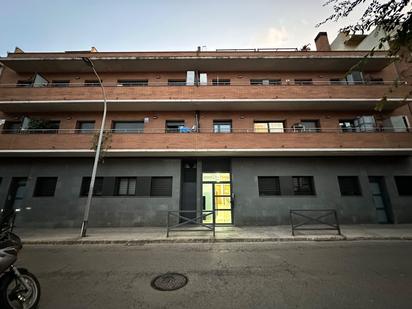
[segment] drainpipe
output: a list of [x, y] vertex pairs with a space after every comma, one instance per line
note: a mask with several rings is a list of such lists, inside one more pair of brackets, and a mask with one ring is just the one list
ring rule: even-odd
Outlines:
[[200, 113], [199, 111], [195, 111], [195, 121], [196, 131], [195, 131], [197, 134], [200, 130], [200, 122], [199, 117], [200, 119]]

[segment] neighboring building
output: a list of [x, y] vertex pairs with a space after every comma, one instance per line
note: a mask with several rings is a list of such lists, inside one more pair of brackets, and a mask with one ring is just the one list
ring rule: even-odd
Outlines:
[[[331, 44], [331, 51], [370, 51], [374, 50], [385, 51], [390, 51], [390, 46], [388, 42], [382, 42], [382, 46], [379, 47], [381, 40], [387, 36], [386, 32], [376, 27], [371, 33], [367, 34], [351, 34], [348, 32], [340, 32]], [[412, 59], [412, 55], [409, 50], [409, 58], [407, 52], [402, 51], [403, 55], [403, 59], [395, 62], [395, 68], [396, 68], [399, 80], [412, 84], [412, 68], [411, 63]]]
[[379, 48], [380, 39], [384, 38], [386, 33], [378, 28], [375, 28], [371, 33], [367, 34], [351, 34], [348, 32], [340, 32], [331, 44], [331, 50], [336, 51], [352, 51], [356, 50], [363, 51], [369, 51], [373, 49], [378, 50], [385, 51], [389, 50], [389, 46], [388, 42], [384, 42], [381, 48]]
[[[196, 210], [217, 208], [217, 223], [241, 225], [272, 225], [289, 223], [289, 209], [336, 208], [342, 223], [412, 222], [412, 154], [411, 111], [403, 97], [412, 88], [405, 84], [388, 93], [388, 84], [398, 77], [394, 66], [384, 52], [376, 52], [365, 65], [363, 72], [344, 73], [364, 57], [365, 51], [331, 51], [326, 34], [321, 32], [316, 39], [317, 51], [277, 50], [234, 50], [170, 52], [111, 52], [83, 51], [52, 53], [10, 53], [0, 61], [5, 66], [0, 82], [0, 118], [5, 120], [0, 137], [0, 201], [4, 206], [19, 209], [20, 226], [68, 227], [81, 225], [92, 166], [96, 133], [102, 120], [102, 94], [95, 77], [80, 57], [90, 57], [103, 80], [109, 101], [106, 129], [104, 161], [99, 167], [89, 224], [93, 226], [165, 226], [167, 210]], [[373, 110], [384, 95], [389, 98], [381, 113]]]

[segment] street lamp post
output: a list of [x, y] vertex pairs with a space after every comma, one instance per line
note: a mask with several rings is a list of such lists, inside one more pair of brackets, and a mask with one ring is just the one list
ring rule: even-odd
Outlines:
[[93, 63], [90, 58], [82, 57], [82, 59], [93, 71], [98, 80], [103, 96], [103, 104], [104, 102], [103, 110], [103, 114], [98, 139], [95, 155], [92, 173], [87, 199], [86, 205], [85, 207], [84, 216], [81, 228], [81, 237], [85, 237], [86, 235], [90, 209], [94, 188], [96, 175], [100, 153], [104, 130], [107, 110], [107, 102], [105, 90], [100, 77], [96, 71]]

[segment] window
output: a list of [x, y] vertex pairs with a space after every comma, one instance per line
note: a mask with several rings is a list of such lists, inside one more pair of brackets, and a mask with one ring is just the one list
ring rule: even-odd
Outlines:
[[143, 133], [144, 129], [144, 122], [142, 121], [113, 121], [112, 132], [117, 133]]
[[315, 193], [313, 181], [313, 177], [311, 176], [296, 176], [292, 177], [293, 186], [293, 190], [295, 195], [315, 195]]
[[152, 177], [151, 181], [150, 196], [172, 196], [172, 177]]
[[312, 79], [295, 79], [294, 81], [295, 85], [312, 85], [313, 83]]
[[38, 177], [36, 181], [36, 183], [33, 196], [38, 197], [49, 197], [54, 196], [57, 181], [57, 177]]
[[355, 123], [355, 119], [347, 119], [345, 120], [339, 120], [339, 127], [341, 128], [342, 132], [355, 132], [356, 130]]
[[3, 127], [3, 133], [19, 133], [21, 130], [22, 122], [20, 121], [6, 121]]
[[202, 85], [206, 85], [208, 84], [207, 77], [207, 73], [200, 73], [199, 76], [199, 84]]
[[363, 77], [363, 73], [359, 71], [352, 71], [351, 73], [346, 76], [347, 83], [350, 85], [361, 84], [363, 84], [364, 80]]
[[169, 79], [168, 82], [168, 86], [185, 86], [186, 84], [186, 80], [184, 79]]
[[95, 87], [100, 86], [100, 84], [98, 80], [85, 80], [84, 85], [86, 87]]
[[38, 133], [47, 134], [57, 134], [60, 126], [60, 121], [36, 119], [29, 119], [31, 120], [28, 122], [28, 126], [24, 129], [27, 129], [29, 133], [33, 133], [34, 134]]
[[130, 87], [139, 86], [148, 86], [148, 80], [118, 80], [118, 86]]
[[116, 179], [116, 195], [123, 196], [134, 196], [136, 193], [136, 177], [121, 177]]
[[385, 131], [396, 132], [408, 132], [409, 128], [409, 122], [407, 116], [404, 116], [401, 115], [397, 116], [391, 116], [383, 121]]
[[301, 123], [303, 127], [303, 131], [306, 132], [319, 132], [320, 130], [320, 124], [319, 120], [302, 120]]
[[330, 80], [330, 84], [333, 85], [345, 85], [347, 84], [345, 79], [339, 78], [331, 78]]
[[186, 85], [191, 86], [193, 86], [195, 83], [195, 78], [196, 80], [195, 74], [196, 76], [195, 71], [187, 71], [186, 74]]
[[259, 195], [262, 196], [270, 196], [279, 195], [281, 194], [279, 177], [263, 176], [258, 176], [258, 185]]
[[70, 81], [71, 80], [52, 80], [51, 87], [69, 87]]
[[230, 79], [213, 79], [212, 81], [212, 85], [215, 86], [225, 86], [230, 85]]
[[369, 82], [369, 84], [376, 85], [380, 85], [384, 84], [384, 82], [383, 78], [371, 78]]
[[38, 87], [45, 87], [49, 84], [48, 80], [41, 75], [37, 73], [34, 77], [33, 80], [33, 87], [37, 88]]
[[[93, 191], [93, 196], [102, 196], [103, 194], [103, 177], [96, 177], [95, 180]], [[91, 177], [83, 177], [82, 180], [81, 188], [80, 192], [80, 196], [87, 196], [89, 191], [90, 185]]]
[[361, 191], [358, 177], [356, 176], [338, 176], [338, 181], [340, 189], [341, 195], [344, 196], [356, 196], [361, 195]]
[[250, 81], [250, 85], [281, 85], [281, 79], [251, 79]]
[[257, 133], [283, 133], [284, 131], [284, 121], [255, 121], [254, 126], [254, 132]]
[[232, 123], [230, 120], [224, 121], [216, 121], [216, 119], [213, 123], [213, 132], [216, 133], [231, 133], [232, 129]]
[[412, 196], [412, 176], [395, 176], [395, 180], [397, 188], [399, 195], [408, 196]]
[[166, 123], [165, 133], [177, 133], [182, 132], [182, 129], [185, 128], [185, 124], [184, 120], [167, 120]]
[[82, 134], [93, 133], [95, 125], [95, 121], [78, 121], [76, 126], [77, 132], [78, 133]]
[[31, 80], [18, 80], [16, 84], [16, 87], [21, 87], [23, 88], [32, 87], [33, 84]]

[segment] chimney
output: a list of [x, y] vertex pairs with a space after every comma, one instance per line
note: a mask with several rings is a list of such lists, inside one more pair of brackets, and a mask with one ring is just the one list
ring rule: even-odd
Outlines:
[[15, 47], [14, 53], [24, 53], [24, 51], [18, 47]]
[[328, 38], [327, 33], [328, 32], [319, 32], [316, 37], [314, 41], [315, 41], [317, 51], [331, 51], [331, 49]]

